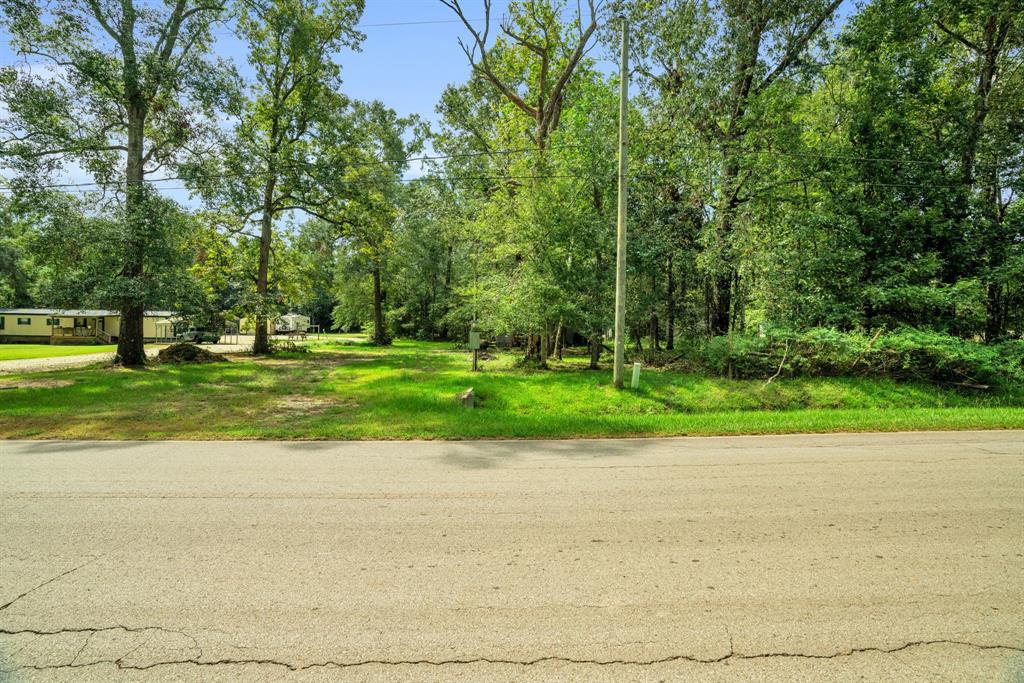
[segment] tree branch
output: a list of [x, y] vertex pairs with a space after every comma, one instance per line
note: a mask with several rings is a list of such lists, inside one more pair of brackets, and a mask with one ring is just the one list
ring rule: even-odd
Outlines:
[[970, 49], [975, 52], [979, 53], [983, 52], [983, 48], [971, 41], [961, 34], [947, 27], [941, 20], [937, 20], [936, 24], [941, 31]]
[[843, 0], [833, 0], [826, 9], [806, 28], [804, 32], [789, 45], [783, 57], [777, 65], [755, 89], [755, 93], [759, 93], [768, 87], [789, 68], [827, 19], [831, 17], [841, 4]]

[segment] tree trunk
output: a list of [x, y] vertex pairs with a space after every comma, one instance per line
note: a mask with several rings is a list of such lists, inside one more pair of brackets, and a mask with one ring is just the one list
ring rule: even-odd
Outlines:
[[[738, 152], [746, 133], [743, 122], [752, 89], [766, 22], [754, 5], [739, 4], [745, 11], [740, 16], [741, 22], [748, 27], [750, 33], [740, 37], [742, 43], [738, 47], [738, 55], [731, 87], [729, 121], [723, 137], [724, 149], [721, 184], [722, 196], [718, 234], [718, 246], [721, 263], [714, 273], [715, 281], [710, 322], [712, 336], [729, 333], [732, 304], [731, 295], [731, 284], [735, 270], [731, 240], [736, 213], [740, 204], [739, 198], [741, 163]], [[746, 15], [746, 10], [754, 10], [753, 16]]]
[[384, 297], [381, 284], [381, 275], [379, 266], [375, 266], [372, 271], [373, 277], [373, 297], [374, 319], [374, 327], [373, 344], [382, 346], [390, 344], [390, 340], [387, 334], [383, 309], [383, 299]]
[[267, 182], [264, 189], [264, 203], [261, 224], [261, 231], [258, 268], [256, 288], [258, 300], [258, 304], [255, 317], [255, 336], [253, 348], [253, 354], [265, 354], [271, 352], [268, 330], [267, 300], [268, 288], [269, 259], [272, 237], [273, 203], [276, 179], [271, 173], [271, 177]]
[[998, 283], [989, 283], [987, 287], [987, 310], [985, 334], [985, 341], [989, 343], [998, 341], [1006, 335], [1006, 315], [1007, 311], [1001, 287]]
[[713, 290], [712, 313], [710, 322], [712, 336], [723, 335], [728, 333], [730, 329], [730, 320], [732, 285], [732, 275], [721, 275], [715, 278]]
[[554, 342], [554, 353], [560, 362], [562, 359], [563, 337], [564, 332], [562, 323], [559, 321], [556, 331]]
[[540, 337], [540, 346], [538, 358], [538, 366], [542, 368], [547, 368], [547, 359], [550, 354], [550, 335], [548, 322], [545, 320], [544, 328]]
[[590, 356], [589, 369], [594, 370], [598, 370], [598, 364], [602, 349], [602, 340], [600, 334], [595, 334], [590, 337], [589, 343], [590, 349]]
[[666, 334], [666, 350], [674, 350], [675, 296], [675, 287], [673, 263], [673, 255], [669, 253], [667, 265], [667, 276], [666, 321], [667, 325]]
[[[130, 282], [141, 278], [144, 272], [145, 199], [143, 151], [146, 111], [143, 105], [128, 106], [128, 135], [127, 146], [125, 212], [127, 233], [125, 261], [120, 272], [120, 278]], [[114, 362], [125, 367], [141, 367], [145, 365], [143, 321], [145, 300], [135, 296], [122, 299], [117, 349]], [[134, 291], [135, 287], [127, 286], [128, 291]]]
[[[962, 226], [959, 234], [967, 234], [971, 229], [965, 224], [969, 218], [969, 196], [975, 186], [977, 152], [990, 108], [989, 99], [996, 80], [998, 57], [1003, 48], [1009, 27], [1009, 19], [992, 14], [986, 20], [982, 45], [984, 51], [978, 55], [979, 71], [974, 97], [974, 114], [969, 126], [962, 158], [963, 187]], [[1000, 284], [992, 281], [986, 283], [987, 296], [985, 338], [989, 342], [996, 341], [1006, 335], [1006, 322], [1005, 307]], [[987, 182], [985, 210], [986, 218], [990, 225], [989, 229], [998, 233], [1003, 219], [999, 210], [1000, 198], [999, 184], [995, 173], [989, 171], [986, 175]], [[989, 239], [986, 254], [990, 272], [1003, 263], [1006, 245], [998, 239]]]
[[736, 331], [743, 332], [745, 328], [745, 317], [744, 292], [741, 287], [740, 276], [737, 271], [733, 271], [733, 277], [731, 303], [730, 331]]

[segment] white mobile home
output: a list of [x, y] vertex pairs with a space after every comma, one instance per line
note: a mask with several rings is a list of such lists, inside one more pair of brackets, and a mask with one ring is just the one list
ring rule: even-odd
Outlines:
[[[10, 308], [0, 310], [0, 343], [20, 342], [25, 343], [108, 343], [117, 341], [120, 329], [120, 313], [116, 311], [81, 309]], [[156, 341], [173, 337], [173, 319], [177, 314], [171, 311], [145, 311], [143, 323], [143, 334], [146, 341]]]
[[276, 322], [275, 328], [277, 333], [305, 332], [309, 329], [311, 320], [309, 316], [293, 313], [288, 313], [279, 317]]

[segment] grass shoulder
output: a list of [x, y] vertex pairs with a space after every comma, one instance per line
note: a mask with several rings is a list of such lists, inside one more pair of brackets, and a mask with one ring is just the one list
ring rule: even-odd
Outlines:
[[[282, 353], [266, 358], [232, 355], [230, 363], [202, 365], [158, 365], [139, 371], [94, 367], [10, 376], [0, 383], [20, 382], [19, 388], [0, 390], [0, 438], [214, 439], [241, 438], [298, 439], [403, 439], [552, 438], [950, 429], [1024, 428], [1024, 388], [967, 392], [935, 384], [846, 377], [736, 380], [665, 370], [644, 370], [640, 390], [615, 391], [608, 370], [588, 371], [578, 358], [568, 358], [546, 371], [515, 369], [513, 354], [498, 354], [481, 364], [482, 372], [471, 372], [469, 354], [446, 343], [400, 341], [383, 349], [347, 339], [312, 342], [308, 353]], [[477, 400], [474, 409], [462, 408], [455, 396], [473, 386]]]

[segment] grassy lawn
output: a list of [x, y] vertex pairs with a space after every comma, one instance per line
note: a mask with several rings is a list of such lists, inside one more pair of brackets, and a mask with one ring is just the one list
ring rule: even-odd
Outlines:
[[108, 352], [113, 353], [116, 349], [116, 345], [61, 345], [39, 344], [0, 344], [0, 361], [18, 360], [70, 356]]
[[[103, 345], [61, 345], [39, 344], [0, 344], [0, 361], [21, 360], [73, 356], [100, 353], [115, 353], [117, 344]], [[152, 348], [157, 345], [147, 344], [145, 348]]]
[[[469, 371], [469, 355], [446, 344], [399, 342], [389, 350], [339, 341], [320, 341], [307, 354], [284, 354], [263, 360], [235, 355], [230, 363], [186, 366], [156, 366], [139, 372], [96, 367], [0, 377], [0, 438], [224, 439], [231, 438], [367, 439], [627, 436], [640, 435], [729, 434], [938, 429], [1024, 428], [1024, 388], [1002, 393], [959, 393], [935, 385], [849, 378], [778, 379], [773, 382], [727, 380], [668, 371], [644, 370], [641, 390], [619, 392], [610, 387], [610, 370], [587, 372], [584, 359], [569, 359], [549, 372], [513, 369], [513, 356], [506, 355], [484, 362], [480, 373]], [[472, 385], [477, 393], [477, 408], [467, 410], [457, 403], [454, 395]], [[2, 388], [16, 381], [19, 388]]]

